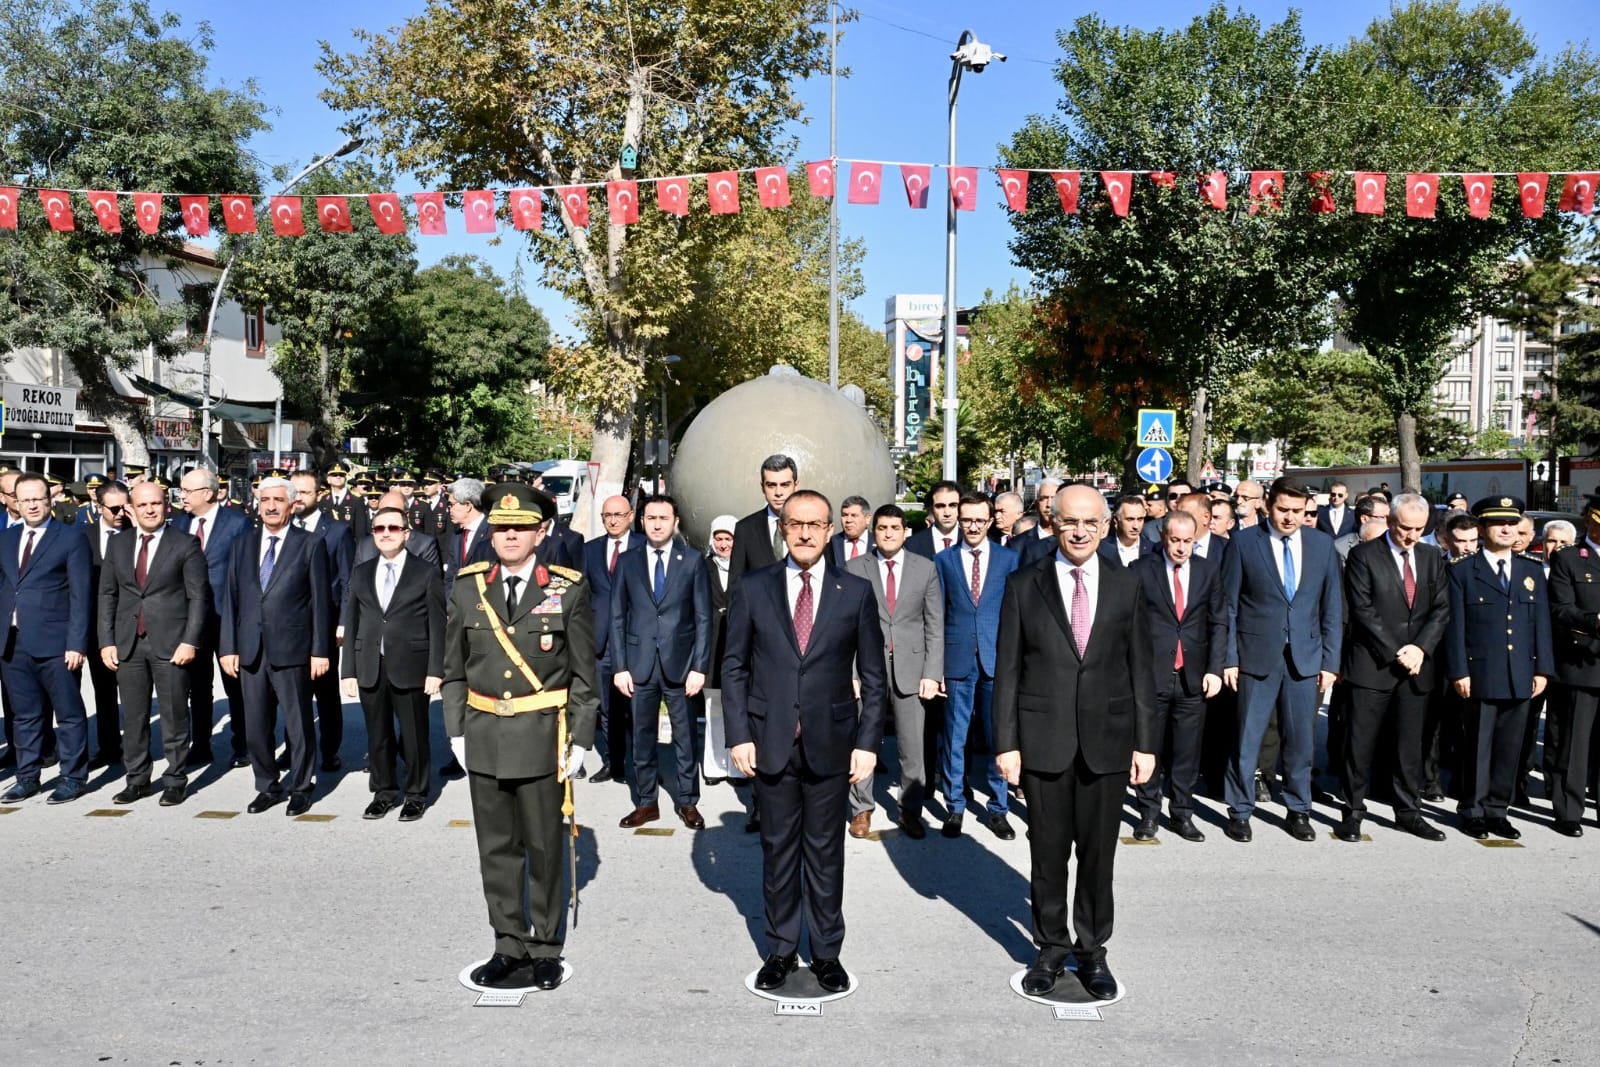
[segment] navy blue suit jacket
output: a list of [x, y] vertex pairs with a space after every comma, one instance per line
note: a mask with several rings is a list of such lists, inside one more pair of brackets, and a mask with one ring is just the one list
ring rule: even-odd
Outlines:
[[[204, 550], [211, 592], [210, 611], [213, 621], [221, 615], [221, 592], [225, 582], [233, 544], [240, 535], [251, 529], [251, 520], [238, 509], [218, 506], [207, 516]], [[186, 533], [193, 533], [193, 516], [186, 512], [172, 516], [171, 524], [173, 528]]]
[[[1097, 552], [1102, 562], [1108, 565], [1123, 566], [1118, 550], [1118, 541], [1115, 532], [1102, 539], [1097, 548]], [[1159, 546], [1140, 536], [1137, 543], [1139, 560], [1158, 551]], [[1034, 549], [1030, 559], [1035, 560], [1042, 557], [1041, 550]], [[1040, 539], [1036, 539], [1042, 544], [1049, 543]]]
[[1326, 508], [1319, 508], [1315, 520], [1315, 529], [1335, 538], [1356, 531], [1356, 519], [1354, 508], [1347, 503], [1342, 512], [1341, 521], [1337, 530], [1332, 527], [1330, 510]]
[[1552, 631], [1546, 581], [1541, 564], [1514, 556], [1509, 570], [1510, 592], [1502, 590], [1495, 570], [1487, 556], [1478, 553], [1449, 565], [1450, 611], [1442, 660], [1448, 679], [1470, 678], [1473, 700], [1526, 700], [1531, 697], [1533, 676], [1552, 677], [1555, 673]]
[[[613, 579], [609, 569], [610, 535], [602, 535], [585, 542], [581, 569], [591, 588], [591, 604], [595, 625], [596, 655], [598, 661], [608, 656], [611, 624], [611, 604], [613, 589]], [[645, 542], [639, 533], [629, 532], [627, 552]]]
[[1054, 536], [1041, 538], [1031, 531], [1023, 539], [1020, 549], [1014, 541], [1011, 549], [1019, 551], [1019, 568], [1029, 566], [1041, 560], [1054, 556], [1058, 549], [1058, 541]]
[[0, 532], [0, 625], [9, 626], [14, 614], [18, 621], [14, 652], [39, 658], [58, 657], [69, 651], [89, 653], [91, 604], [96, 592], [91, 585], [91, 557], [88, 543], [77, 529], [49, 519], [41, 526], [26, 573], [19, 575], [19, 557], [27, 524], [19, 522]]
[[1143, 557], [1127, 569], [1139, 578], [1143, 590], [1152, 646], [1152, 663], [1158, 693], [1163, 689], [1161, 679], [1173, 672], [1180, 636], [1185, 651], [1183, 673], [1191, 692], [1200, 692], [1204, 673], [1221, 676], [1226, 638], [1226, 626], [1221, 569], [1207, 557], [1190, 557], [1183, 618], [1178, 620], [1166, 553], [1156, 552]]
[[978, 605], [971, 598], [971, 556], [964, 543], [938, 554], [934, 562], [944, 593], [944, 673], [947, 678], [964, 679], [979, 671], [985, 676], [993, 677], [1002, 601], [1007, 578], [1019, 567], [1019, 555], [1008, 548], [986, 541], [986, 551], [991, 554]]
[[[906, 550], [923, 556], [929, 559], [934, 559], [944, 551], [942, 534], [937, 534], [935, 529], [931, 524], [911, 534], [905, 544]], [[951, 530], [950, 535], [953, 539], [953, 548], [962, 544], [959, 526]], [[934, 540], [937, 535], [938, 541]]]
[[653, 599], [654, 551], [643, 538], [621, 556], [613, 580], [609, 623], [612, 670], [630, 672], [636, 684], [649, 680], [658, 663], [666, 685], [682, 685], [689, 671], [710, 675], [711, 637], [711, 603], [707, 571], [699, 555], [673, 541], [664, 550], [666, 563], [665, 586], [660, 604]]
[[464, 566], [479, 562], [496, 563], [498, 559], [492, 546], [492, 529], [485, 520], [480, 521], [467, 545], [467, 556], [464, 562], [460, 559], [460, 528], [450, 527], [448, 537], [440, 538], [438, 543], [443, 559], [443, 586], [446, 606], [450, 603], [453, 587], [457, 572]]
[[1287, 646], [1293, 675], [1301, 679], [1323, 671], [1338, 673], [1340, 666], [1343, 606], [1340, 572], [1331, 537], [1302, 526], [1300, 572], [1296, 576], [1296, 593], [1292, 604], [1287, 600], [1273, 554], [1282, 550], [1268, 523], [1238, 532], [1225, 555], [1223, 574], [1228, 630], [1224, 664], [1258, 677], [1268, 677], [1281, 666]]
[[264, 591], [258, 580], [263, 529], [253, 529], [236, 539], [221, 593], [221, 632], [218, 654], [240, 656], [242, 667], [253, 668], [264, 655], [266, 664], [277, 668], [308, 664], [310, 657], [329, 657], [338, 606], [331, 598], [328, 557], [321, 540], [303, 530], [290, 526], [284, 530], [271, 578]]
[[351, 524], [330, 518], [324, 512], [312, 534], [321, 541], [327, 556], [328, 572], [332, 601], [337, 613], [343, 606], [347, 598], [349, 579], [352, 570], [355, 547]]

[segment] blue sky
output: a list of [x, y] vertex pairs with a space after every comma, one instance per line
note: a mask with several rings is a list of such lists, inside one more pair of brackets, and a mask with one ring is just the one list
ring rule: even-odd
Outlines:
[[[853, 74], [839, 83], [839, 155], [846, 157], [940, 163], [946, 152], [945, 99], [950, 50], [964, 28], [1010, 58], [964, 80], [960, 96], [958, 162], [979, 167], [994, 164], [997, 146], [1031, 114], [1052, 111], [1060, 97], [1050, 71], [1059, 54], [1054, 33], [1081, 15], [1099, 10], [1105, 20], [1150, 29], [1183, 25], [1205, 10], [1204, 3], [1151, 0], [1125, 8], [1001, 0], [980, 4], [945, 0], [855, 0], [861, 19], [845, 28], [838, 62]], [[422, 8], [420, 1], [350, 0], [334, 4], [309, 0], [218, 4], [211, 0], [156, 0], [153, 6], [173, 11], [187, 23], [209, 20], [218, 41], [210, 62], [212, 79], [236, 85], [251, 78], [273, 112], [271, 129], [251, 145], [264, 162], [300, 164], [340, 144], [339, 116], [317, 98], [323, 83], [314, 66], [322, 39], [341, 51], [350, 49], [352, 27], [383, 30]], [[944, 236], [943, 181], [936, 173], [928, 210], [908, 210], [891, 169], [882, 205], [839, 207], [843, 235], [865, 238], [867, 294], [854, 306], [870, 325], [881, 326], [885, 298], [897, 292], [940, 292], [943, 288]], [[967, 305], [1026, 276], [1011, 263], [1007, 243], [1011, 235], [1000, 192], [991, 177], [977, 211], [960, 215], [958, 304]], [[1304, 32], [1311, 43], [1339, 44], [1390, 10], [1383, 0], [1339, 0], [1302, 9]], [[1583, 4], [1521, 1], [1511, 6], [1547, 55], [1584, 31]], [[481, 255], [506, 276], [516, 270], [520, 245], [512, 233], [493, 246], [485, 236], [417, 237], [423, 263], [460, 251]], [[799, 128], [799, 159], [827, 157], [829, 83], [824, 76], [803, 87], [809, 122]], [[555, 294], [537, 287], [538, 271], [526, 268], [529, 298], [547, 314], [557, 333], [570, 333], [568, 310]], [[1281, 4], [1236, 4], [1267, 22], [1279, 21], [1289, 8]]]

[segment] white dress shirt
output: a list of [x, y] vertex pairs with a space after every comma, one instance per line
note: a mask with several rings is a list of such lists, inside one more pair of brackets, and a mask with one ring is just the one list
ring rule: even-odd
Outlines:
[[1193, 555], [1203, 558], [1209, 558], [1209, 550], [1212, 543], [1212, 534], [1208, 531], [1204, 536], [1196, 540], [1193, 546], [1192, 551]]
[[39, 543], [53, 521], [48, 515], [37, 527], [30, 527], [23, 530], [22, 535], [19, 539], [18, 564], [20, 571], [21, 561], [29, 541], [28, 534], [30, 530], [36, 531], [37, 535], [33, 539], [33, 548], [37, 551]]
[[1188, 559], [1183, 564], [1174, 564], [1169, 557], [1166, 561], [1166, 569], [1169, 591], [1174, 596], [1174, 605], [1176, 605], [1176, 587], [1174, 583], [1175, 574], [1183, 589], [1186, 614], [1190, 596], [1192, 568]]
[[1133, 545], [1125, 546], [1119, 538], [1115, 538], [1116, 548], [1120, 562], [1126, 567], [1137, 561], [1141, 554], [1142, 538], [1136, 539]]
[[673, 542], [669, 541], [658, 548], [647, 540], [645, 545], [647, 581], [653, 587], [656, 563], [659, 558], [662, 566], [663, 585], [672, 567]]
[[1087, 561], [1081, 565], [1073, 565], [1058, 548], [1055, 556], [1057, 576], [1066, 617], [1070, 623], [1072, 616], [1072, 605], [1075, 583], [1072, 571], [1075, 566], [1081, 567], [1082, 575], [1089, 602], [1089, 612], [1091, 631], [1097, 610], [1099, 575], [1099, 558], [1097, 553], [1093, 553]]
[[1385, 539], [1388, 545], [1393, 563], [1396, 567], [1403, 586], [1405, 565], [1404, 560], [1407, 554], [1411, 555], [1413, 574], [1415, 578], [1417, 567], [1414, 546], [1408, 553], [1402, 551], [1389, 534], [1385, 534]]
[[[773, 511], [769, 505], [766, 511], [768, 541], [770, 546], [778, 535], [779, 515]], [[786, 542], [778, 553], [778, 558], [782, 559], [787, 557]]]
[[[935, 525], [930, 528], [935, 556], [946, 549], [960, 546], [962, 541], [958, 526], [952, 527], [950, 531], [944, 533]], [[948, 536], [950, 544], [946, 545], [945, 540]]]
[[620, 563], [620, 555], [628, 551], [629, 547], [630, 532], [626, 531], [619, 537], [608, 539], [605, 563], [609, 569], [613, 554], [617, 557]]
[[323, 513], [315, 507], [296, 517], [295, 521], [297, 525], [309, 532], [314, 533]]
[[859, 537], [852, 539], [847, 536], [843, 537], [843, 551], [846, 562], [852, 558], [850, 546], [854, 545], [857, 557], [868, 554], [870, 546], [868, 534], [864, 531]]
[[266, 557], [270, 543], [270, 538], [277, 537], [277, 552], [274, 558], [274, 564], [281, 556], [283, 547], [287, 537], [289, 527], [287, 526], [275, 534], [263, 526], [260, 532], [260, 542], [258, 554], [258, 569], [260, 564]]
[[120, 528], [111, 527], [102, 521], [97, 523], [99, 538], [99, 550], [101, 561], [105, 559], [108, 543], [111, 537], [120, 532]]
[[1340, 533], [1340, 528], [1344, 515], [1344, 506], [1334, 507], [1330, 506], [1326, 511], [1331, 529], [1336, 534]]
[[823, 580], [826, 572], [821, 556], [809, 569], [803, 569], [793, 561], [792, 557], [788, 557], [785, 572], [786, 580], [787, 604], [792, 619], [795, 615], [797, 599], [802, 589], [801, 574], [811, 574], [812, 610], [812, 619], [814, 623], [816, 609], [820, 601]]
[[[1301, 532], [1301, 528], [1297, 527], [1292, 534], [1287, 535], [1290, 543], [1290, 552], [1294, 562], [1296, 592], [1305, 581]], [[1269, 526], [1271, 545], [1271, 553], [1278, 575], [1281, 587], [1285, 578], [1283, 562], [1283, 540], [1285, 536], [1274, 527]]]
[[880, 578], [887, 595], [889, 567], [886, 565], [893, 562], [895, 570], [895, 581], [897, 600], [898, 604], [899, 592], [904, 580], [904, 562], [905, 552], [903, 548], [891, 556], [884, 556], [880, 550], [877, 554], [877, 562]]
[[979, 560], [979, 584], [980, 598], [986, 586], [988, 569], [992, 554], [990, 550], [991, 543], [985, 538], [977, 547], [971, 546], [963, 541], [959, 547], [961, 563], [960, 570], [967, 593], [970, 597], [973, 553], [977, 552]]
[[[151, 538], [148, 548], [147, 567], [154, 559], [160, 542], [161, 536], [168, 526], [164, 523], [148, 535]], [[140, 544], [139, 540], [147, 534], [135, 524], [125, 529], [126, 535], [135, 539], [133, 557], [136, 567]], [[104, 558], [105, 541], [102, 541], [102, 558]]]
[[[387, 559], [380, 554], [377, 558], [378, 562], [375, 574], [375, 587], [382, 601], [382, 593], [386, 579], [386, 568], [393, 566], [394, 588], [397, 588], [405, 565], [406, 559], [411, 553], [402, 547], [393, 560]], [[387, 604], [383, 605], [387, 610]]]

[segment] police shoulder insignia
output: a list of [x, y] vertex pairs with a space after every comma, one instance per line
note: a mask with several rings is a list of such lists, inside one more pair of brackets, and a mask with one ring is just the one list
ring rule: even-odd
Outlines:
[[457, 577], [468, 576], [486, 571], [490, 568], [491, 564], [487, 562], [475, 562], [461, 568], [457, 572]]
[[1449, 560], [1451, 566], [1460, 564], [1472, 559], [1475, 558], [1475, 553], [1453, 558]]
[[570, 583], [576, 582], [582, 580], [583, 576], [581, 572], [577, 570], [561, 566], [551, 565], [549, 568], [550, 573], [565, 579]]

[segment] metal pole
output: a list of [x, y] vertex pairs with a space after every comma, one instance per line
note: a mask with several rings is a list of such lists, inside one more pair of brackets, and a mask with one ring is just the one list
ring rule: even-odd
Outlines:
[[[943, 344], [945, 382], [943, 409], [943, 479], [957, 481], [957, 407], [956, 280], [957, 220], [954, 196], [947, 196], [946, 274]], [[948, 164], [952, 168], [956, 165], [957, 102], [962, 70], [961, 60], [954, 60], [948, 86]], [[976, 36], [968, 30], [963, 32], [957, 44], [958, 50]]]
[[276, 469], [281, 466], [281, 436], [282, 414], [282, 398], [280, 389], [280, 396], [275, 400], [273, 434], [273, 465]]
[[[838, 251], [838, 198], [836, 194], [829, 198], [829, 385], [836, 390], [839, 386]], [[836, 61], [837, 33], [837, 0], [830, 1], [830, 145], [829, 152], [830, 164], [835, 170], [835, 190], [837, 183], [837, 84]]]

